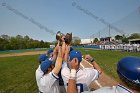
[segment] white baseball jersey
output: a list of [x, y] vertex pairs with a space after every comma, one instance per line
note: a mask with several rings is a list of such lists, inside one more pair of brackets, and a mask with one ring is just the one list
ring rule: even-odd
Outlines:
[[41, 87], [43, 91], [43, 93], [60, 93], [60, 89], [58, 79], [60, 78], [57, 76], [52, 72], [48, 73], [50, 74], [45, 74], [41, 79], [40, 81]]
[[38, 88], [41, 93], [43, 91], [40, 85], [40, 80], [44, 73], [43, 72], [40, 68], [40, 64], [36, 71], [36, 79]]
[[[79, 69], [77, 72], [76, 80], [76, 84], [78, 91], [78, 93], [82, 93], [81, 92], [89, 90], [88, 86], [89, 86], [92, 81], [98, 79], [99, 75], [99, 73], [96, 69], [90, 68], [82, 68], [84, 69]], [[67, 66], [67, 64], [65, 61], [62, 66], [61, 74], [63, 79], [66, 90], [67, 90], [68, 83], [70, 75], [70, 70]]]
[[81, 92], [84, 93], [134, 93], [125, 87], [121, 85], [116, 85], [118, 86], [108, 87], [104, 87], [91, 92], [89, 91]]

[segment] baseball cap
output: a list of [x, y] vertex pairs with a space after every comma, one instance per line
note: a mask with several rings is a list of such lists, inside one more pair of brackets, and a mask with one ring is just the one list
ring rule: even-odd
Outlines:
[[54, 51], [51, 49], [50, 48], [47, 52], [47, 54], [49, 54]]
[[40, 62], [44, 61], [49, 57], [45, 55], [47, 54], [41, 54], [38, 59], [39, 63]]
[[70, 51], [74, 50], [71, 46], [70, 48]]
[[74, 59], [72, 58], [77, 58], [79, 63], [82, 61], [82, 55], [80, 51], [76, 50], [72, 50], [71, 52], [70, 50], [70, 60]]
[[50, 60], [48, 59], [47, 59], [41, 63], [40, 67], [43, 72], [46, 72], [51, 65], [52, 64], [54, 63]]

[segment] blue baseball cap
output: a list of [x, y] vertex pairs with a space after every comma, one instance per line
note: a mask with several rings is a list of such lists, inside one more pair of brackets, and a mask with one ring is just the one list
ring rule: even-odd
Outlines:
[[50, 60], [48, 59], [45, 60], [45, 61], [41, 63], [40, 67], [43, 72], [45, 73], [51, 65], [52, 64], [54, 63]]
[[79, 63], [82, 61], [82, 55], [80, 51], [76, 50], [72, 50], [71, 52], [70, 50], [70, 60], [74, 59], [72, 58], [77, 58]]
[[74, 50], [71, 46], [70, 48], [70, 51]]
[[41, 54], [38, 59], [39, 63], [40, 62], [44, 61], [49, 57], [45, 55], [47, 54]]
[[51, 50], [50, 48], [47, 52], [47, 54], [49, 54], [53, 52], [52, 48]]

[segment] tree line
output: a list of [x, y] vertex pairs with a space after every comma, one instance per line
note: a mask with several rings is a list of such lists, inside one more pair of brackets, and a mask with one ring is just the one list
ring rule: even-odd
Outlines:
[[37, 48], [49, 48], [51, 43], [49, 42], [44, 42], [43, 40], [39, 41], [40, 40], [35, 40], [26, 35], [27, 36], [24, 36], [18, 35], [14, 37], [15, 36], [1, 35], [0, 38], [0, 50], [9, 50], [22, 49]]

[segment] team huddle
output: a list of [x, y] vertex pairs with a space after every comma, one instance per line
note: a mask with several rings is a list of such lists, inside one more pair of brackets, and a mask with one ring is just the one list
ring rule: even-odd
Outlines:
[[[60, 38], [62, 39], [57, 41], [57, 44], [53, 51], [52, 49], [51, 49], [47, 51], [47, 54], [43, 54], [39, 56], [38, 60], [40, 64], [39, 65], [36, 71], [36, 79], [39, 92], [40, 93], [133, 93], [132, 91], [125, 87], [121, 85], [119, 85], [112, 87], [104, 87], [100, 89], [98, 89], [94, 91], [90, 91], [89, 86], [91, 82], [97, 80], [100, 76], [102, 73], [102, 71], [100, 67], [90, 55], [88, 54], [84, 56], [82, 56], [81, 52], [72, 48], [70, 45], [71, 44], [66, 44], [65, 40], [65, 36], [63, 36]], [[89, 62], [93, 65], [93, 68], [80, 68], [80, 63], [83, 59]], [[139, 62], [139, 59], [138, 60]]]

